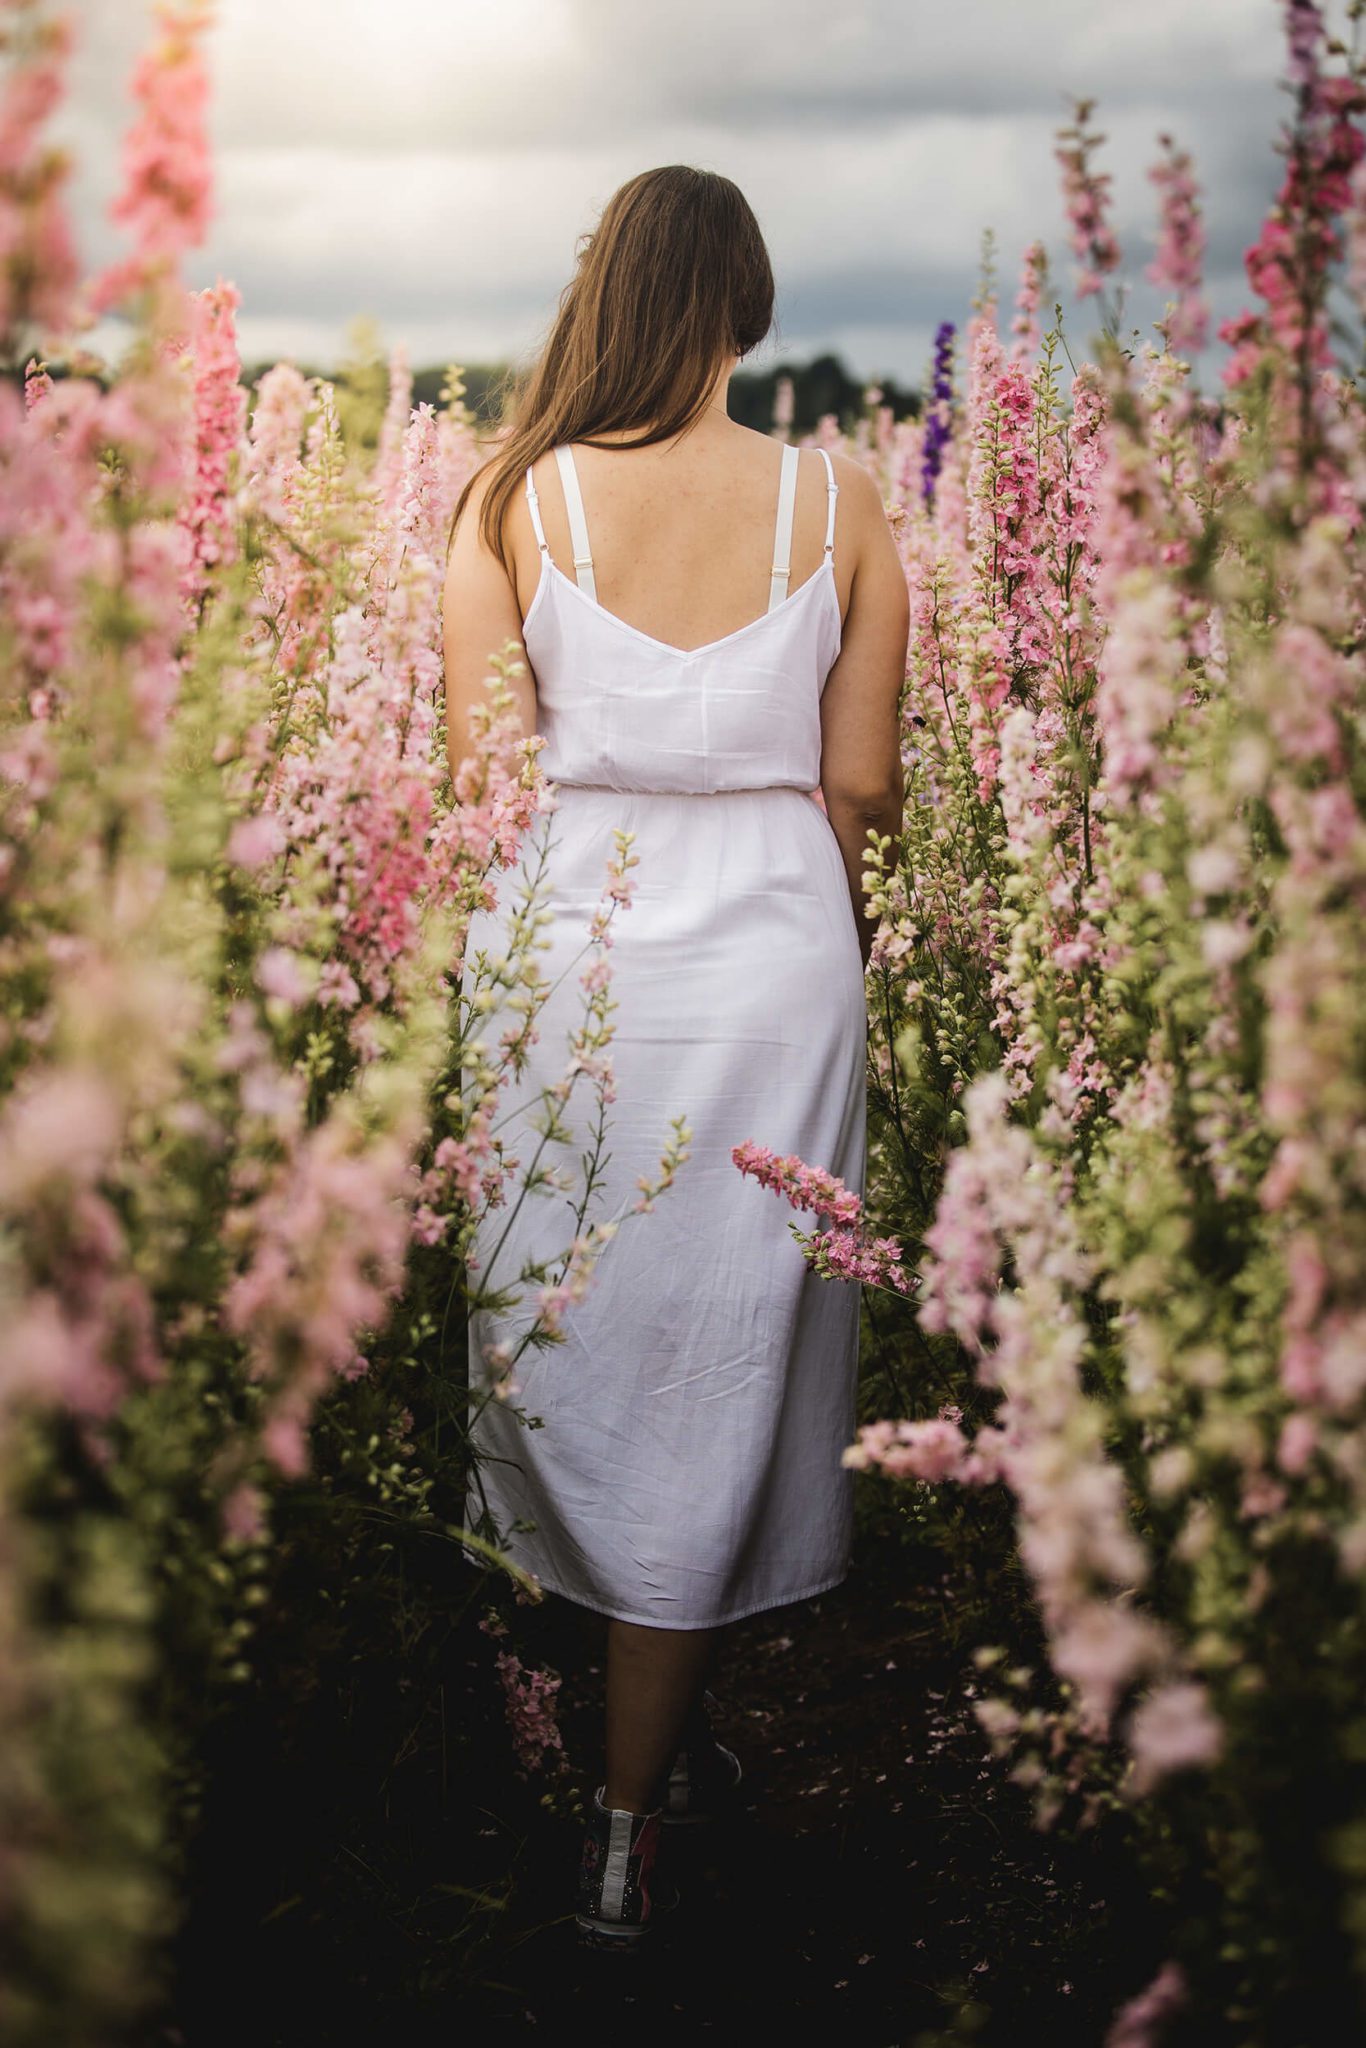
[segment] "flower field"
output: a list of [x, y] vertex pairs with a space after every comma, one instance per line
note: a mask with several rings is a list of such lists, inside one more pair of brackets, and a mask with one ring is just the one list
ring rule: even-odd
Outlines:
[[[496, 648], [478, 747], [453, 781], [443, 718], [440, 603], [451, 508], [486, 444], [453, 369], [441, 406], [414, 406], [403, 353], [322, 379], [282, 363], [243, 387], [231, 283], [191, 292], [182, 279], [211, 214], [206, 10], [165, 8], [134, 79], [113, 268], [83, 277], [64, 210], [68, 165], [49, 142], [73, 31], [37, 0], [3, 0], [0, 170], [0, 1844], [4, 2038], [16, 2043], [168, 2040], [196, 1969], [222, 1968], [194, 1900], [227, 1897], [225, 1813], [249, 1777], [280, 1807], [279, 1840], [334, 1824], [302, 1761], [322, 1743], [377, 1839], [408, 1840], [422, 1806], [450, 1815], [442, 1875], [399, 1947], [442, 1956], [447, 1989], [483, 1967], [498, 1912], [471, 1846], [500, 1783], [533, 1833], [571, 1817], [578, 1790], [529, 1585], [498, 1562], [498, 1530], [466, 1514], [466, 1312], [472, 1300], [519, 1300], [525, 1345], [551, 1346], [618, 1227], [642, 1231], [689, 1161], [683, 1120], [624, 1220], [596, 1215], [597, 1162], [611, 1141], [612, 930], [630, 911], [635, 855], [618, 834], [581, 968], [582, 1017], [537, 1116], [513, 1132], [498, 1105], [538, 1026], [540, 898], [497, 899], [500, 868], [528, 835], [551, 855], [555, 806]], [[1088, 2034], [1040, 2007], [1057, 2042], [1291, 2044], [1321, 2041], [1366, 1999], [1366, 425], [1366, 73], [1308, 0], [1285, 0], [1288, 100], [1278, 197], [1246, 259], [1250, 307], [1218, 330], [1216, 389], [1200, 390], [1188, 363], [1208, 339], [1197, 166], [1167, 137], [1151, 173], [1160, 227], [1150, 273], [1171, 300], [1156, 342], [1123, 347], [1109, 187], [1087, 103], [1057, 140], [1080, 296], [1098, 307], [1092, 359], [1074, 364], [1040, 243], [1027, 249], [1007, 317], [989, 266], [964, 335], [941, 326], [918, 419], [879, 406], [816, 430], [878, 478], [911, 589], [901, 843], [870, 844], [866, 883], [883, 915], [869, 970], [871, 1155], [866, 1202], [756, 1131], [735, 1131], [736, 1168], [828, 1226], [800, 1239], [827, 1283], [865, 1289], [860, 1545], [890, 1620], [931, 1557], [975, 1589], [942, 1630], [962, 1656], [965, 1743], [1038, 1836], [1106, 1848], [1146, 1903], [1141, 1957], [1095, 1992]], [[473, 1230], [530, 1155], [531, 1189], [568, 1202], [560, 1257], [520, 1274], [468, 1266]], [[261, 1913], [369, 1926], [323, 1847], [309, 1875], [245, 1881]], [[976, 1987], [934, 2028], [911, 2016], [899, 2039], [1006, 2040], [1013, 2014]], [[495, 898], [508, 913], [508, 956], [461, 959], [470, 913]], [[130, 336], [113, 364], [82, 339], [111, 311]], [[510, 995], [524, 1022], [491, 1044], [480, 1021]], [[585, 1157], [565, 1143], [569, 1099], [596, 1134]], [[517, 1400], [515, 1352], [477, 1399]]]

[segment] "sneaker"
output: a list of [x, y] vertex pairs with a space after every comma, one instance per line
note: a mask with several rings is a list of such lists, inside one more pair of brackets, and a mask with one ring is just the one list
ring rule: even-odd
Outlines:
[[603, 1807], [602, 1788], [597, 1788], [585, 1833], [579, 1879], [576, 1923], [582, 1940], [589, 1945], [621, 1952], [636, 1947], [649, 1930], [654, 1916], [677, 1902], [672, 1893], [656, 1895], [655, 1864], [659, 1844], [661, 1815], [658, 1811], [644, 1815]]
[[670, 1772], [660, 1819], [668, 1826], [691, 1825], [711, 1821], [732, 1810], [743, 1773], [737, 1756], [717, 1742], [711, 1730], [709, 1710], [716, 1706], [711, 1694], [705, 1694], [695, 1727], [690, 1730]]

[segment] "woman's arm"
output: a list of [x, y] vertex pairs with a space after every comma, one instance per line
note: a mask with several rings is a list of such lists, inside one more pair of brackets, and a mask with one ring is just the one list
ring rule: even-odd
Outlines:
[[822, 747], [820, 788], [843, 857], [866, 967], [878, 920], [869, 914], [861, 880], [866, 864], [866, 834], [871, 827], [893, 839], [889, 860], [897, 859], [904, 798], [897, 706], [905, 675], [909, 629], [909, 601], [905, 575], [873, 478], [851, 458], [835, 456], [843, 547], [854, 552], [854, 577], [839, 656], [827, 680], [821, 699]]
[[[490, 472], [487, 468], [479, 474], [459, 520], [450, 549], [443, 592], [443, 633], [448, 756], [453, 779], [472, 749], [468, 715], [474, 705], [487, 701], [485, 679], [492, 673], [492, 659], [512, 640], [525, 664], [525, 650], [522, 643], [522, 611], [513, 581], [479, 534], [479, 516]], [[510, 681], [526, 735], [536, 730], [536, 699], [530, 669]], [[518, 516], [515, 499], [508, 525]]]

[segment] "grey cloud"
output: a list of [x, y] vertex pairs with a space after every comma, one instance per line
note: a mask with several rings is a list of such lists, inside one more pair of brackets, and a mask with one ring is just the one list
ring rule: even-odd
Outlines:
[[964, 272], [918, 265], [906, 267], [885, 263], [850, 266], [834, 266], [779, 286], [779, 316], [783, 331], [818, 335], [848, 321], [851, 308], [857, 308], [860, 324], [891, 328], [932, 325], [944, 316], [940, 308], [957, 303], [963, 294]]
[[[192, 268], [197, 282], [224, 271], [243, 289], [243, 322], [285, 349], [293, 332], [317, 359], [320, 338], [362, 308], [438, 353], [523, 351], [543, 329], [574, 258], [574, 241], [621, 178], [651, 162], [700, 161], [737, 178], [756, 205], [775, 253], [784, 340], [803, 351], [839, 342], [856, 370], [918, 376], [936, 322], [967, 317], [984, 226], [999, 233], [999, 294], [1007, 316], [1023, 243], [1042, 237], [1065, 305], [1072, 271], [1051, 149], [1073, 92], [1095, 94], [1137, 324], [1159, 310], [1160, 296], [1142, 283], [1157, 208], [1146, 174], [1163, 127], [1193, 150], [1204, 190], [1214, 299], [1222, 312], [1246, 300], [1241, 257], [1281, 173], [1271, 144], [1286, 103], [1277, 95], [1280, 8], [1271, 0], [990, 0], [506, 0], [386, 0], [382, 8], [333, 0], [219, 0], [213, 122], [220, 153], [220, 212], [210, 246]], [[76, 100], [64, 126], [81, 162], [75, 194], [87, 261], [102, 261], [114, 244], [102, 218], [126, 111], [122, 83], [142, 38], [142, 9], [121, 0], [86, 0]], [[1081, 307], [1071, 333], [1085, 333], [1091, 308]]]
[[1198, 10], [1179, 0], [1150, 0], [1141, 8], [1106, 0], [1088, 7], [1071, 0], [967, 0], [954, 7], [927, 0], [867, 0], [838, 7], [825, 0], [752, 0], [740, 11], [727, 0], [694, 0], [672, 12], [639, 7], [636, 0], [579, 0], [578, 11], [597, 52], [611, 51], [613, 64], [648, 101], [696, 120], [724, 125], [843, 128], [904, 120], [908, 114], [1064, 114], [1074, 95], [1099, 95], [1111, 109], [1158, 100], [1178, 115], [1239, 96], [1244, 86], [1275, 77], [1280, 47], [1277, 12], [1271, 5], [1250, 9], [1244, 0], [1205, 0]]

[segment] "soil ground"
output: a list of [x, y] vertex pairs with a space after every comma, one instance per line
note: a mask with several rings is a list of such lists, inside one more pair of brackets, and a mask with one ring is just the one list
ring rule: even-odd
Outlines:
[[[752, 2041], [773, 2029], [797, 2040], [840, 2038], [870, 2045], [1002, 2041], [1096, 2048], [1135, 1967], [1111, 1951], [1127, 1870], [1098, 1835], [1056, 1840], [1033, 1827], [1028, 1800], [990, 1757], [965, 1695], [972, 1667], [945, 1652], [944, 1603], [954, 1595], [947, 1581], [896, 1602], [864, 1571], [831, 1595], [737, 1625], [719, 1698], [719, 1735], [743, 1757], [742, 1811], [722, 1826], [670, 1831], [663, 1849], [682, 1898], [649, 1947], [630, 1957], [603, 1956], [576, 1945], [570, 1907], [579, 1833], [573, 1822], [542, 1820], [538, 1852], [525, 1859], [516, 1896], [486, 1955], [482, 1981], [460, 1994], [459, 2013], [532, 2038]], [[567, 1644], [563, 1724], [581, 1784], [589, 1790], [598, 1737], [600, 1667], [571, 1671]]]
[[192, 1909], [179, 1947], [175, 2025], [156, 2037], [179, 2048], [339, 2048], [518, 2039], [591, 2044], [843, 2040], [868, 2048], [1102, 2048], [1113, 2012], [1162, 1962], [1152, 1910], [1136, 1884], [1120, 1818], [1076, 1834], [1037, 1831], [1028, 1796], [992, 1758], [971, 1710], [978, 1615], [1002, 1611], [1001, 1588], [945, 1575], [944, 1553], [873, 1533], [846, 1585], [814, 1601], [737, 1624], [717, 1686], [718, 1731], [745, 1767], [741, 1810], [714, 1828], [670, 1831], [665, 1845], [682, 1898], [645, 1951], [620, 1958], [582, 1949], [572, 1919], [580, 1827], [569, 1808], [600, 1781], [602, 1622], [554, 1599], [516, 1616], [521, 1656], [562, 1672], [561, 1714], [568, 1764], [546, 1809], [542, 1777], [517, 1778], [489, 1641], [468, 1606], [434, 1668], [386, 1656], [365, 1660], [340, 1705], [336, 1684], [319, 1682], [300, 1716], [282, 1723], [278, 1702], [299, 1692], [266, 1675], [249, 1719], [228, 1729], [186, 1886]]

